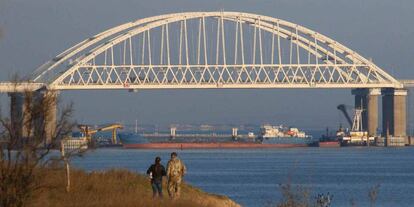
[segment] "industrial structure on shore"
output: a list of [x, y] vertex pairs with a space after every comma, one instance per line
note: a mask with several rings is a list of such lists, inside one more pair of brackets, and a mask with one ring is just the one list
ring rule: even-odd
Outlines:
[[[60, 90], [98, 90], [125, 89], [130, 91], [149, 89], [219, 89], [238, 88], [242, 89], [259, 88], [307, 89], [350, 88], [355, 98], [355, 107], [362, 108], [362, 130], [366, 130], [370, 136], [377, 136], [379, 106], [379, 97], [382, 97], [382, 136], [389, 134], [388, 139], [406, 137], [407, 108], [406, 104], [407, 88], [414, 85], [414, 81], [409, 80], [401, 81], [397, 80], [372, 62], [347, 47], [324, 35], [297, 24], [267, 16], [237, 12], [187, 12], [161, 15], [137, 20], [120, 25], [88, 38], [63, 52], [44, 64], [34, 72], [30, 80], [25, 82], [8, 82], [0, 83], [0, 92], [9, 94], [11, 101], [11, 119], [24, 120], [26, 106], [32, 103], [27, 103], [24, 95], [26, 91], [34, 91], [37, 97], [36, 102], [46, 98], [56, 99]], [[56, 121], [56, 106], [47, 114], [49, 129], [53, 129]], [[20, 122], [20, 129], [23, 135], [28, 131]]]

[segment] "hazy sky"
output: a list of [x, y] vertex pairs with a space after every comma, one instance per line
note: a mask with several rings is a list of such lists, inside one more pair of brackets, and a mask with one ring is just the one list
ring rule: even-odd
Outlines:
[[[153, 0], [149, 1], [135, 0], [0, 0], [0, 26], [3, 31], [3, 36], [0, 40], [0, 80], [8, 80], [14, 73], [26, 75], [55, 55], [88, 37], [107, 29], [132, 20], [167, 13], [189, 11], [214, 11], [219, 10], [248, 12], [271, 16], [297, 23], [324, 34], [358, 52], [364, 56], [372, 58], [375, 63], [397, 78], [406, 79], [414, 79], [414, 70], [412, 66], [414, 62], [414, 0], [278, 0], [210, 0], [206, 1], [190, 0]], [[129, 93], [125, 91], [74, 91], [61, 93], [62, 102], [67, 103], [71, 101], [75, 103], [75, 117], [79, 122], [98, 123], [106, 123], [116, 121], [132, 124], [137, 117], [143, 123], [166, 125], [172, 123], [231, 123], [235, 124], [250, 123], [258, 124], [267, 122], [294, 125], [301, 127], [312, 128], [329, 126], [336, 127], [339, 122], [344, 122], [342, 116], [336, 109], [336, 105], [343, 103], [350, 105], [354, 102], [349, 90], [274, 90], [175, 90], [141, 91], [137, 93]], [[1, 104], [5, 109], [7, 104], [7, 95], [2, 95]], [[410, 98], [409, 103], [414, 103], [414, 99]]]

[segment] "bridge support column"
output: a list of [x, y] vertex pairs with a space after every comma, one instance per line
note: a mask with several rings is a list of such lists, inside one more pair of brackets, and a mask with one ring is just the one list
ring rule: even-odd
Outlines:
[[[58, 92], [56, 91], [43, 91], [37, 93], [37, 100], [40, 107], [42, 111], [41, 114], [39, 121], [40, 124], [44, 124], [44, 126], [40, 126], [39, 129], [44, 129], [43, 136], [45, 136], [46, 144], [50, 144], [56, 132], [55, 132], [57, 124], [56, 122], [57, 112], [57, 102]], [[34, 125], [37, 127], [39, 126]]]
[[384, 137], [387, 133], [387, 130], [392, 137], [406, 137], [406, 103], [407, 89], [385, 89], [382, 91], [383, 95], [382, 100], [383, 106], [382, 110], [383, 116], [382, 125], [383, 131], [382, 133]]
[[367, 131], [369, 136], [376, 136], [377, 134], [378, 122], [378, 96], [382, 94], [380, 89], [353, 89], [351, 94], [355, 95], [355, 108], [361, 108], [363, 109], [362, 116], [362, 128]]
[[10, 99], [10, 117], [12, 125], [13, 130], [16, 136], [26, 137], [35, 136], [41, 136], [45, 139], [46, 143], [51, 143], [53, 137], [55, 132], [56, 126], [57, 102], [57, 91], [41, 91], [43, 92], [23, 93], [16, 93], [18, 92], [9, 93]]
[[10, 98], [10, 113], [11, 129], [14, 136], [21, 137], [28, 137], [32, 131], [31, 128], [32, 123], [30, 123], [30, 114], [29, 109], [30, 111], [30, 106], [29, 99], [26, 98], [24, 93], [14, 92], [10, 93], [8, 93], [8, 94]]

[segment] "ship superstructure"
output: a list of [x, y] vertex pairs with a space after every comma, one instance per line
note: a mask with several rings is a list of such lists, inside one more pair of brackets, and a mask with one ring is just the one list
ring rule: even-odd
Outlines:
[[290, 137], [305, 138], [309, 138], [310, 136], [305, 133], [306, 132], [301, 131], [297, 128], [290, 127], [288, 128], [284, 127], [281, 125], [277, 126], [267, 125], [263, 125], [260, 129], [260, 138], [278, 138], [285, 137], [289, 138]]
[[355, 145], [366, 144], [375, 141], [375, 137], [371, 136], [369, 136], [367, 131], [363, 130], [362, 124], [363, 122], [362, 117], [363, 109], [361, 108], [355, 108], [354, 111], [354, 115], [352, 121], [351, 120], [348, 114], [347, 114], [345, 105], [341, 104], [337, 108], [342, 111], [347, 119], [348, 122], [351, 127], [351, 130], [340, 131], [342, 132], [337, 134], [339, 141], [344, 145], [349, 145], [347, 144]]

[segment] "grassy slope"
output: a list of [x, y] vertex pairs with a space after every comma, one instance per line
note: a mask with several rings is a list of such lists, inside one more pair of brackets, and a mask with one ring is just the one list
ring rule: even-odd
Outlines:
[[49, 206], [57, 207], [62, 206], [126, 206], [174, 206], [187, 207], [192, 206], [207, 207], [236, 207], [238, 205], [226, 197], [207, 193], [183, 183], [182, 195], [179, 200], [172, 202], [168, 197], [165, 183], [163, 186], [164, 200], [153, 200], [151, 187], [148, 178], [141, 175], [124, 170], [112, 170], [101, 172], [96, 172], [88, 173], [78, 170], [71, 171], [72, 187], [69, 193], [65, 192], [66, 179], [64, 171], [60, 170], [48, 170], [43, 183], [48, 187], [43, 190], [39, 191], [33, 198], [30, 206], [40, 206], [44, 207]]

